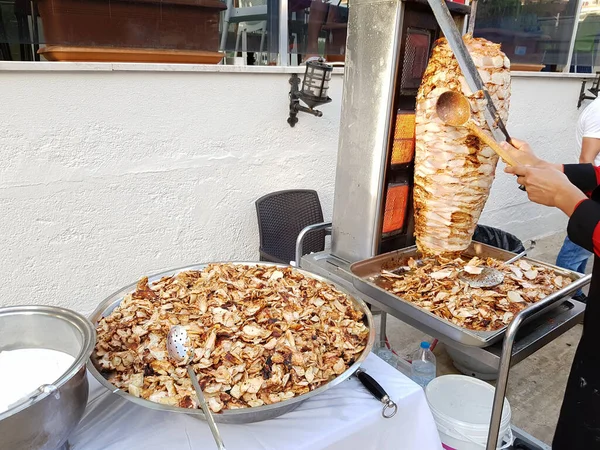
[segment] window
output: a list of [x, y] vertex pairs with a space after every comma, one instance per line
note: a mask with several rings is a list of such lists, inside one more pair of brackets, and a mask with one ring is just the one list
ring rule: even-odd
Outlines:
[[588, 0], [583, 2], [579, 18], [571, 65], [571, 72], [590, 73], [600, 70], [598, 58], [598, 46], [600, 42], [600, 0]]
[[[570, 48], [577, 11], [577, 0], [479, 0], [477, 10], [474, 35], [502, 44], [502, 49], [510, 59], [513, 70], [525, 70], [562, 71], [568, 62]], [[600, 32], [599, 26], [596, 31]]]
[[332, 0], [328, 1], [316, 0], [290, 0], [289, 4], [290, 8], [289, 13], [290, 17], [289, 24], [291, 63], [301, 62], [309, 57], [322, 55], [329, 61], [344, 61], [348, 16], [348, 5], [347, 0]]
[[[244, 58], [243, 64], [278, 64], [282, 59], [289, 64], [297, 64], [311, 56], [324, 55], [331, 61], [343, 61], [345, 49], [348, 14], [347, 0], [0, 0], [0, 60], [77, 60], [217, 63], [224, 54], [230, 58]], [[287, 35], [287, 46], [280, 50], [281, 33]], [[280, 21], [281, 15], [285, 13], [287, 21]]]
[[[349, 6], [349, 0], [0, 0], [0, 60], [84, 60], [209, 63], [219, 63], [225, 54], [227, 64], [272, 65], [280, 64], [297, 65], [312, 56], [321, 55], [331, 62], [344, 61]], [[592, 73], [600, 69], [599, 49], [600, 41], [600, 0], [478, 0], [474, 35], [499, 43], [512, 62], [513, 70], [562, 71]]]

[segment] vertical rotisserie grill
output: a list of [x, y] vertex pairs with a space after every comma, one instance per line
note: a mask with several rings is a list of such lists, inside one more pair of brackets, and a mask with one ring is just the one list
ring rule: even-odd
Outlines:
[[[409, 139], [404, 126], [408, 115], [415, 113], [417, 88], [421, 83], [418, 52], [412, 46], [426, 42], [420, 34], [428, 34], [430, 44], [439, 39], [441, 32], [428, 2], [443, 0], [354, 0], [349, 20], [344, 84], [332, 223], [317, 225], [323, 227], [332, 226], [331, 250], [303, 256], [300, 262], [302, 268], [321, 274], [362, 295], [367, 302], [381, 311], [381, 345], [385, 345], [386, 313], [444, 342], [457, 366], [470, 375], [490, 375], [490, 380], [498, 376], [499, 385], [506, 385], [508, 367], [521, 361], [578, 323], [585, 307], [577, 302], [565, 301], [573, 291], [590, 282], [588, 275], [517, 314], [507, 330], [494, 333], [494, 341], [465, 338], [469, 331], [442, 321], [425, 311], [417, 309], [392, 296], [382, 296], [380, 290], [367, 288], [363, 277], [355, 272], [359, 265], [386, 262], [400, 265], [410, 256], [418, 258], [414, 237], [415, 215], [412, 207], [414, 164], [410, 147], [404, 140]], [[403, 222], [397, 220], [396, 187], [407, 186], [409, 198]], [[451, 2], [445, 2], [459, 28], [471, 7]], [[505, 103], [509, 94], [507, 79], [488, 86], [495, 101], [500, 95]], [[507, 256], [507, 252], [473, 242], [472, 247], [483, 255]], [[503, 57], [501, 74], [481, 73], [486, 83], [501, 77], [506, 68]], [[513, 434], [523, 437], [522, 433], [513, 426]], [[490, 427], [498, 431], [499, 422]], [[413, 36], [413, 29], [422, 31]], [[521, 326], [526, 321], [534, 318], [531, 322]], [[520, 334], [515, 341], [517, 328]]]

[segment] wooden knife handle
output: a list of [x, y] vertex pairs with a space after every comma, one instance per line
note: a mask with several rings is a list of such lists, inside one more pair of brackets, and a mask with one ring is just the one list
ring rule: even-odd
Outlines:
[[493, 137], [482, 129], [476, 124], [470, 119], [465, 125], [468, 130], [475, 135], [488, 146], [497, 154], [509, 165], [514, 166], [519, 165], [519, 162], [506, 152], [496, 141]]

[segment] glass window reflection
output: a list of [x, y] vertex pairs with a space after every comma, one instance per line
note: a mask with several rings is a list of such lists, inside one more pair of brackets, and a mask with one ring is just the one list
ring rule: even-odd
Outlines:
[[[47, 59], [44, 49], [50, 46], [95, 48], [96, 53], [116, 49], [112, 54], [135, 53], [134, 48], [154, 52], [167, 62], [171, 54], [183, 51], [194, 53], [196, 60], [179, 62], [196, 62], [200, 53], [208, 53], [215, 62], [224, 51], [226, 64], [263, 65], [287, 64], [297, 65], [314, 56], [321, 56], [330, 62], [344, 62], [349, 8], [348, 0], [0, 0], [0, 60], [40, 60], [38, 50], [42, 49], [41, 60]], [[479, 0], [474, 35], [500, 43], [512, 62], [513, 70], [562, 71], [593, 73], [600, 70], [600, 0], [583, 0], [578, 14], [578, 0]], [[89, 26], [94, 20], [103, 27]]]
[[598, 55], [598, 46], [600, 42], [600, 0], [589, 0], [583, 2], [581, 12], [579, 19], [578, 28], [574, 46], [571, 68], [571, 72], [588, 73], [596, 72], [599, 68], [600, 63], [597, 59]]
[[510, 59], [514, 70], [528, 70], [561, 71], [568, 60], [569, 49], [577, 10], [577, 0], [480, 0], [478, 4], [474, 36], [483, 37], [491, 41], [501, 43], [502, 49]]
[[348, 16], [348, 4], [347, 0], [324, 1], [320, 0], [289, 0], [289, 23], [291, 64], [300, 63], [313, 56], [323, 56], [329, 62], [344, 61]]

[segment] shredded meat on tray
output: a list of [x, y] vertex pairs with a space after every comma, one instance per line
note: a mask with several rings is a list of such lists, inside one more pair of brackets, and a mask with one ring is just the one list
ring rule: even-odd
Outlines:
[[[491, 331], [499, 329], [507, 325], [519, 311], [573, 282], [569, 277], [557, 275], [552, 269], [540, 266], [535, 266], [526, 261], [521, 260], [509, 265], [492, 258], [484, 260], [475, 257], [469, 261], [459, 258], [453, 259], [440, 256], [416, 261], [412, 258], [408, 260], [408, 266], [401, 270], [384, 271], [374, 280], [378, 285], [402, 298], [428, 311], [461, 327], [478, 331]], [[506, 276], [500, 285], [490, 288], [473, 288], [458, 278], [460, 271], [464, 269], [467, 273], [476, 274], [485, 266], [500, 270]]]
[[93, 361], [110, 382], [133, 395], [158, 403], [186, 408], [197, 408], [196, 396], [185, 369], [187, 359], [178, 364], [169, 359], [166, 347], [166, 337], [171, 326], [180, 324], [185, 327], [194, 348], [193, 365], [212, 411], [260, 406], [280, 402], [316, 389], [345, 371], [365, 349], [370, 331], [363, 321], [363, 313], [356, 310], [347, 296], [330, 285], [308, 277], [293, 269], [268, 266], [250, 266], [231, 264], [211, 264], [201, 271], [186, 271], [149, 285], [147, 277], [140, 280], [135, 291], [125, 296], [119, 307], [100, 321], [97, 327], [98, 338]]

